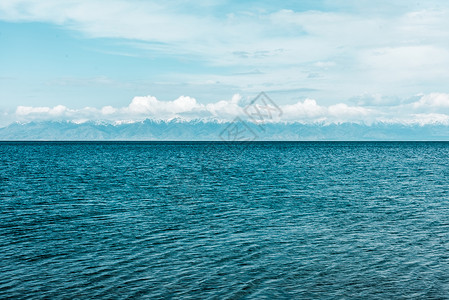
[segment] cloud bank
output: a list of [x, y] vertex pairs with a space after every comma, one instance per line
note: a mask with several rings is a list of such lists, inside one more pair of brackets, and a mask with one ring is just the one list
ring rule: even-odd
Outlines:
[[[236, 93], [231, 99], [205, 104], [199, 103], [195, 98], [183, 96], [171, 101], [162, 101], [153, 96], [142, 96], [134, 97], [128, 106], [122, 107], [105, 106], [100, 108], [88, 107], [80, 109], [74, 109], [61, 105], [50, 107], [18, 106], [15, 112], [9, 116], [11, 120], [22, 123], [34, 121], [67, 121], [75, 123], [83, 123], [88, 121], [99, 122], [105, 122], [113, 124], [133, 123], [148, 119], [162, 121], [177, 119], [184, 121], [200, 120], [205, 121], [228, 122], [237, 117], [252, 121], [244, 112], [245, 107], [252, 105], [261, 108], [261, 103], [249, 103]], [[343, 103], [339, 103], [327, 106], [318, 104], [316, 100], [307, 98], [293, 104], [279, 105], [282, 115], [265, 116], [264, 122], [296, 122], [305, 124], [320, 123], [326, 124], [351, 122], [368, 125], [378, 122], [414, 125], [438, 124], [449, 125], [449, 94], [437, 93], [419, 95], [412, 101], [395, 105], [381, 106], [372, 106], [369, 101], [364, 100], [365, 105], [350, 105]], [[275, 107], [269, 103], [267, 107]]]

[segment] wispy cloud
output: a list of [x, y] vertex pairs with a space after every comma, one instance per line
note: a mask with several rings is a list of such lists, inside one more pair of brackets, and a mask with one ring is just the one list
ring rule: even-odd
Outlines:
[[[444, 101], [449, 75], [449, 3], [433, 0], [424, 2], [345, 0], [317, 2], [313, 9], [303, 8], [293, 2], [272, 4], [265, 2], [247, 4], [233, 1], [174, 1], [156, 2], [152, 1], [98, 0], [39, 1], [35, 0], [1, 0], [0, 5], [0, 20], [11, 22], [39, 22], [55, 24], [60, 28], [75, 32], [80, 39], [110, 39], [121, 45], [97, 51], [122, 57], [126, 55], [144, 61], [149, 57], [164, 58], [167, 66], [162, 63], [157, 64], [151, 75], [134, 75], [131, 69], [124, 78], [111, 80], [110, 74], [71, 74], [51, 84], [75, 87], [86, 85], [103, 88], [110, 86], [126, 89], [134, 86], [140, 80], [146, 82], [139, 86], [138, 93], [151, 93], [167, 95], [168, 86], [182, 87], [179, 93], [198, 97], [216, 92], [215, 100], [232, 93], [253, 94], [263, 90], [287, 94], [282, 101], [285, 120], [366, 121], [393, 120], [397, 117], [425, 119], [431, 114], [446, 114]], [[202, 104], [190, 97], [165, 102], [149, 97], [135, 98], [129, 106], [121, 107], [70, 109], [69, 101], [60, 103], [66, 108], [58, 114], [41, 95], [43, 111], [18, 112], [14, 114], [25, 120], [55, 116], [72, 119], [134, 120], [145, 116], [162, 119], [177, 117], [231, 119], [242, 106], [228, 101]], [[189, 61], [191, 65], [179, 67], [181, 61]], [[89, 79], [76, 79], [84, 76]]]
[[[136, 47], [141, 47], [155, 51], [184, 54], [204, 60], [214, 65], [251, 66], [277, 68], [292, 65], [306, 65], [310, 72], [316, 72], [324, 67], [336, 66], [344, 64], [346, 69], [363, 73], [366, 77], [379, 75], [377, 71], [395, 80], [428, 78], [428, 67], [438, 67], [437, 72], [432, 72], [433, 76], [448, 74], [449, 56], [447, 45], [444, 41], [449, 38], [449, 14], [447, 6], [440, 2], [438, 10], [420, 9], [411, 5], [397, 8], [396, 14], [367, 14], [372, 4], [364, 3], [365, 11], [295, 11], [291, 9], [280, 9], [273, 11], [243, 10], [220, 16], [204, 13], [189, 13], [185, 10], [177, 9], [178, 1], [161, 2], [112, 0], [107, 2], [96, 0], [89, 1], [75, 0], [65, 1], [5, 0], [0, 3], [0, 19], [11, 21], [29, 21], [50, 22], [82, 33], [91, 38], [119, 38], [129, 40]], [[192, 6], [217, 5], [221, 2], [200, 1]], [[339, 67], [339, 75], [344, 71]], [[352, 3], [354, 7], [363, 6]]]

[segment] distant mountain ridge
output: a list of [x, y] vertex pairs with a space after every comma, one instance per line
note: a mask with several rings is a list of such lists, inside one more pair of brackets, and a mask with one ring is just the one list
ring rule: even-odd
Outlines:
[[[56, 141], [79, 140], [100, 140], [159, 141], [169, 140], [209, 141], [232, 140], [232, 135], [235, 123], [230, 122], [226, 123], [199, 121], [156, 121], [148, 119], [141, 122], [115, 125], [106, 123], [87, 122], [79, 124], [71, 122], [32, 122], [23, 124], [15, 123], [0, 129], [0, 140], [6, 141], [11, 140], [52, 140]], [[260, 126], [246, 122], [239, 128], [248, 131], [240, 137], [233, 137], [237, 141], [242, 140], [246, 136], [250, 140], [279, 140], [300, 141], [343, 140], [347, 141], [354, 140], [368, 141], [373, 140], [436, 140], [449, 141], [449, 126], [436, 124], [422, 125], [411, 125], [380, 123], [369, 125], [354, 123], [328, 124], [273, 123]]]

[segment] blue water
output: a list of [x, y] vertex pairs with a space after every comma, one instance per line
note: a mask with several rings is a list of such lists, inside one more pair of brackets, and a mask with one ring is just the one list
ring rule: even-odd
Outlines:
[[86, 299], [162, 298], [269, 299], [277, 298], [324, 299], [356, 298], [360, 299], [449, 298], [449, 143], [389, 143], [365, 142], [277, 143], [263, 142], [246, 145], [218, 143], [0, 143], [0, 298], [33, 299]]

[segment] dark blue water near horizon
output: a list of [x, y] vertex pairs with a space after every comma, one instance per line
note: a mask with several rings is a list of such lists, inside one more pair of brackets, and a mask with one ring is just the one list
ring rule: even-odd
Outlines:
[[449, 143], [441, 142], [262, 142], [246, 144], [195, 142], [1, 142], [0, 147], [0, 298], [29, 299], [139, 299], [339, 299], [346, 298], [369, 299], [449, 299]]

